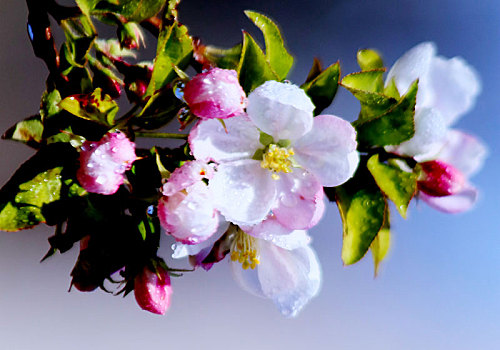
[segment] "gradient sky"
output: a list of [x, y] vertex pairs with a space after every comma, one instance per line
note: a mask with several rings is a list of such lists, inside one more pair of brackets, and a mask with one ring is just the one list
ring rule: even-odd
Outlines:
[[[240, 40], [242, 27], [258, 35], [242, 11], [252, 9], [266, 13], [280, 24], [290, 50], [297, 60], [289, 80], [301, 84], [315, 55], [327, 65], [340, 59], [343, 75], [356, 70], [355, 53], [359, 48], [374, 47], [381, 51], [388, 66], [408, 49], [421, 41], [435, 41], [441, 54], [448, 57], [460, 55], [478, 70], [483, 80], [483, 90], [475, 108], [455, 125], [477, 135], [489, 145], [490, 155], [482, 172], [471, 179], [481, 190], [481, 199], [473, 211], [455, 216], [436, 212], [422, 203], [412, 205], [407, 221], [393, 215], [394, 244], [388, 260], [383, 264], [380, 276], [374, 280], [370, 256], [354, 266], [343, 267], [340, 259], [341, 226], [335, 204], [329, 204], [324, 220], [311, 231], [323, 268], [324, 281], [321, 293], [293, 320], [284, 319], [269, 301], [246, 294], [233, 281], [227, 264], [223, 262], [208, 273], [200, 271], [173, 280], [174, 295], [171, 308], [166, 316], [160, 317], [139, 310], [132, 295], [125, 299], [97, 291], [93, 293], [68, 292], [70, 272], [78, 253], [76, 249], [39, 264], [48, 247], [47, 239], [52, 233], [52, 228], [44, 227], [19, 233], [0, 233], [0, 349], [129, 349], [226, 348], [249, 349], [430, 350], [500, 349], [500, 246], [499, 201], [500, 159], [496, 151], [500, 146], [500, 2], [495, 0], [408, 0], [258, 1], [184, 0], [180, 9], [180, 20], [207, 43], [229, 46]], [[0, 129], [5, 130], [17, 121], [36, 113], [46, 77], [45, 66], [33, 54], [25, 32], [26, 6], [23, 1], [0, 0], [0, 90]], [[5, 183], [13, 172], [33, 151], [15, 142], [0, 141], [0, 182]], [[354, 98], [341, 90], [329, 111], [352, 121], [360, 110]], [[168, 242], [164, 241], [163, 257], [169, 255]]]

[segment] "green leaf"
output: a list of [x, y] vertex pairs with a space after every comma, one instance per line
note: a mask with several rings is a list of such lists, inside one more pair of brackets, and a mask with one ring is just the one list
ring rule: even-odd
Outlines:
[[240, 83], [244, 90], [247, 94], [260, 85], [269, 80], [279, 80], [279, 77], [274, 73], [266, 59], [264, 54], [261, 49], [254, 40], [248, 33], [243, 32], [244, 37], [243, 40], [243, 47], [241, 56], [237, 71]]
[[35, 146], [41, 143], [44, 128], [43, 124], [39, 115], [37, 115], [26, 119], [18, 123], [6, 131], [2, 138], [5, 139], [9, 139], [22, 142], [31, 145]]
[[409, 203], [414, 196], [417, 190], [417, 175], [405, 171], [394, 164], [384, 164], [379, 161], [379, 155], [377, 154], [371, 157], [367, 162], [367, 166], [370, 172], [373, 176], [377, 184], [382, 191], [395, 205], [398, 211], [403, 218], [406, 218], [406, 214]]
[[108, 95], [103, 95], [102, 90], [98, 87], [92, 94], [86, 95], [76, 95], [68, 96], [59, 103], [59, 107], [78, 117], [88, 120], [94, 121], [110, 127], [114, 125], [116, 115], [119, 108], [116, 102]]
[[338, 84], [340, 77], [340, 67], [338, 62], [331, 65], [320, 73], [315, 78], [308, 82], [304, 83], [301, 87], [311, 99], [315, 106], [314, 115], [318, 115], [319, 114], [332, 103], [338, 89]]
[[369, 70], [379, 69], [384, 67], [383, 61], [378, 52], [374, 50], [370, 49], [362, 49], [357, 52], [357, 60], [358, 64], [363, 71], [371, 71]]
[[372, 119], [365, 121], [361, 120], [353, 123], [357, 130], [358, 143], [361, 147], [370, 148], [374, 146], [397, 145], [411, 138], [415, 134], [414, 125], [414, 113], [416, 101], [416, 96], [418, 88], [418, 83], [416, 80], [410, 87], [407, 92], [394, 107], [385, 113]]
[[389, 220], [387, 217], [383, 228], [379, 231], [377, 235], [373, 241], [370, 247], [374, 264], [374, 273], [375, 277], [377, 277], [380, 264], [385, 258], [390, 249], [391, 235], [389, 224]]
[[43, 205], [53, 202], [59, 199], [61, 186], [61, 175], [62, 167], [58, 167], [39, 173], [30, 180], [23, 183], [19, 184], [17, 193], [12, 197], [4, 192], [0, 192], [0, 226], [0, 230], [7, 231], [16, 231], [33, 227], [39, 223], [46, 221], [42, 214], [42, 209]]
[[350, 265], [356, 263], [365, 255], [376, 236], [384, 224], [384, 214], [387, 209], [385, 200], [381, 192], [376, 188], [352, 188], [352, 186], [341, 186], [336, 188], [336, 192], [337, 202], [343, 223], [343, 234], [342, 259], [345, 265]]
[[56, 89], [49, 92], [45, 91], [42, 96], [40, 110], [40, 114], [43, 120], [51, 117], [59, 113], [61, 109], [60, 110], [59, 104], [61, 100], [61, 96], [58, 90]]
[[248, 10], [244, 12], [251, 21], [262, 31], [264, 37], [266, 49], [266, 58], [270, 66], [280, 80], [285, 79], [293, 64], [293, 58], [287, 51], [284, 45], [283, 39], [281, 35], [278, 27], [271, 19], [260, 13]]
[[318, 76], [323, 70], [321, 62], [318, 58], [315, 57], [313, 61], [313, 64], [309, 72], [305, 82], [303, 85], [304, 85], [307, 83], [308, 83]]
[[396, 79], [392, 78], [384, 89], [384, 94], [387, 96], [394, 98], [398, 100], [400, 99], [400, 95], [396, 85], [395, 80]]
[[208, 46], [202, 47], [200, 53], [216, 66], [223, 69], [232, 69], [236, 70], [238, 67], [242, 51], [243, 45], [240, 43], [231, 48], [227, 49], [223, 49], [212, 46]]
[[182, 0], [167, 0], [167, 9], [165, 12], [165, 19], [170, 20], [177, 20], [178, 14], [177, 8], [181, 1]]
[[112, 13], [120, 16], [125, 21], [141, 22], [154, 16], [162, 9], [165, 4], [166, 0], [114, 0], [113, 3], [105, 1], [100, 1], [98, 5], [94, 9], [93, 13]]
[[76, 0], [76, 2], [78, 6], [82, 11], [82, 12], [88, 16], [93, 9], [94, 9], [96, 5], [100, 0]]
[[346, 88], [353, 93], [360, 91], [365, 92], [377, 93], [381, 93], [384, 87], [384, 83], [383, 76], [385, 72], [385, 69], [376, 69], [374, 70], [352, 73], [348, 75], [343, 78], [341, 84]]
[[176, 22], [170, 26], [163, 28], [159, 35], [157, 49], [157, 55], [155, 59], [152, 77], [144, 97], [150, 97], [157, 91], [163, 88], [174, 79], [177, 75], [173, 67], [176, 66], [180, 69], [185, 69], [191, 57], [193, 49], [192, 40], [188, 33], [188, 28]]

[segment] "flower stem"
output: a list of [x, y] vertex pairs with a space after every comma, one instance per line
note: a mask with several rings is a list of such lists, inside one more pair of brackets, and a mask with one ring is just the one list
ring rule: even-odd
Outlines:
[[155, 132], [135, 132], [135, 136], [137, 137], [154, 138], [161, 138], [180, 139], [186, 139], [188, 138], [188, 134], [167, 133]]

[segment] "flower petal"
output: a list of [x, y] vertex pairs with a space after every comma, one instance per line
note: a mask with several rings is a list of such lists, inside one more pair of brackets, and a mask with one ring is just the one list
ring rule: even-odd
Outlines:
[[207, 257], [215, 242], [221, 238], [223, 234], [227, 231], [229, 223], [220, 218], [219, 219], [220, 223], [218, 227], [216, 232], [206, 240], [194, 245], [190, 244], [186, 244], [179, 242], [172, 244], [172, 258], [179, 259], [187, 257], [197, 255], [197, 260], [202, 261]]
[[319, 262], [314, 251], [308, 246], [292, 250], [286, 250], [266, 241], [260, 240], [259, 245], [260, 259], [261, 263], [258, 267], [258, 276], [263, 294], [272, 300], [284, 316], [289, 317], [297, 316], [297, 314], [308, 301], [318, 293], [321, 283], [321, 274]]
[[282, 83], [275, 81], [268, 81], [255, 89], [248, 97], [248, 102], [247, 111], [248, 115], [258, 128], [264, 132], [274, 137], [275, 142], [284, 139], [295, 140], [309, 131], [312, 126], [314, 105], [304, 91], [297, 86], [292, 84]]
[[191, 131], [189, 135], [189, 142], [192, 154], [197, 160], [221, 162], [247, 158], [251, 158], [254, 154], [256, 150], [262, 147], [259, 141], [260, 133], [250, 120], [244, 114], [236, 117], [230, 118], [224, 121], [227, 131], [219, 120], [215, 119], [200, 121]]
[[177, 192], [183, 190], [192, 185], [198, 182], [200, 182], [205, 178], [210, 179], [213, 175], [214, 171], [212, 166], [207, 164], [203, 161], [195, 161], [197, 160], [184, 163], [181, 167], [175, 169], [170, 176], [167, 183], [163, 187], [162, 191], [163, 195], [168, 196], [172, 195]]
[[[404, 94], [412, 82], [426, 75], [430, 69], [432, 61], [436, 54], [437, 49], [435, 44], [431, 42], [423, 42], [409, 50], [400, 58], [394, 63], [389, 72], [386, 79], [386, 85], [394, 78], [397, 87], [400, 93]], [[419, 87], [419, 96], [420, 94], [420, 85]]]
[[227, 220], [236, 224], [247, 225], [251, 225], [259, 223], [268, 215], [276, 200], [276, 182], [271, 176], [271, 172], [266, 169], [261, 168], [259, 161], [249, 159], [223, 163], [219, 165], [215, 174], [209, 183], [209, 187], [212, 194], [212, 199], [215, 206]]
[[[462, 115], [468, 112], [474, 105], [477, 97], [481, 90], [481, 82], [478, 74], [475, 69], [471, 66], [461, 57], [456, 57], [449, 59], [440, 56], [436, 56], [432, 61], [430, 69], [427, 75], [419, 83], [419, 94], [417, 100], [417, 107], [428, 107], [436, 109], [442, 114], [445, 119], [446, 125], [450, 125]], [[421, 96], [420, 91], [426, 92]]]
[[421, 108], [416, 110], [414, 118], [415, 124], [415, 134], [410, 140], [402, 142], [399, 146], [386, 146], [385, 148], [388, 152], [392, 152], [401, 155], [413, 157], [418, 161], [422, 161], [434, 159], [443, 146], [444, 141], [447, 129], [443, 117], [437, 110], [428, 108]]
[[350, 123], [338, 117], [331, 115], [321, 115], [314, 118], [314, 122], [312, 130], [294, 143], [293, 148], [295, 153], [294, 157], [299, 164], [318, 177], [322, 185], [327, 187], [340, 185], [352, 177], [357, 167], [359, 161], [359, 157], [356, 149], [357, 145], [356, 140], [356, 132]]
[[419, 198], [426, 202], [430, 206], [440, 211], [447, 213], [460, 213], [471, 209], [477, 200], [478, 196], [478, 192], [477, 189], [470, 185], [468, 185], [461, 191], [455, 194], [447, 196], [440, 197], [436, 197], [428, 195], [422, 192], [419, 192]]
[[307, 231], [303, 230], [295, 230], [286, 235], [274, 235], [265, 239], [271, 242], [277, 246], [287, 250], [292, 250], [307, 246], [311, 241], [311, 237], [307, 233]]
[[488, 150], [485, 144], [473, 136], [460, 131], [451, 129], [447, 134], [445, 145], [438, 156], [438, 159], [450, 164], [462, 172], [467, 177], [472, 176], [482, 168], [484, 161], [488, 154]]
[[210, 200], [209, 192], [207, 187], [204, 183], [200, 183], [187, 188], [187, 195], [183, 192], [178, 192], [170, 196], [162, 197], [159, 202], [158, 209], [158, 215], [162, 226], [166, 229], [168, 234], [172, 235], [178, 241], [188, 244], [196, 244], [208, 239], [217, 230], [218, 224], [218, 216]]
[[272, 209], [277, 220], [285, 227], [289, 229], [307, 229], [317, 224], [323, 215], [325, 206], [323, 200], [324, 194], [322, 185], [314, 175], [302, 169], [296, 169], [291, 173], [280, 175], [280, 179], [278, 189], [279, 193], [278, 198], [277, 207]]

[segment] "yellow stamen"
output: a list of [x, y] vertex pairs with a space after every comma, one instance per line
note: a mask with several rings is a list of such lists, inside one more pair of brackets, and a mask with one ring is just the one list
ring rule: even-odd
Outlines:
[[232, 261], [237, 261], [242, 264], [242, 268], [246, 270], [249, 268], [254, 269], [260, 263], [257, 248], [257, 242], [255, 238], [247, 234], [240, 229], [238, 229], [235, 237], [233, 242], [231, 246], [231, 254], [230, 256]]
[[275, 144], [271, 144], [268, 149], [264, 154], [261, 163], [261, 167], [270, 169], [273, 173], [272, 176], [275, 180], [279, 179], [279, 175], [276, 173], [281, 172], [288, 173], [292, 172], [292, 166], [293, 166], [291, 158], [294, 154], [293, 148], [287, 149], [279, 146]]

